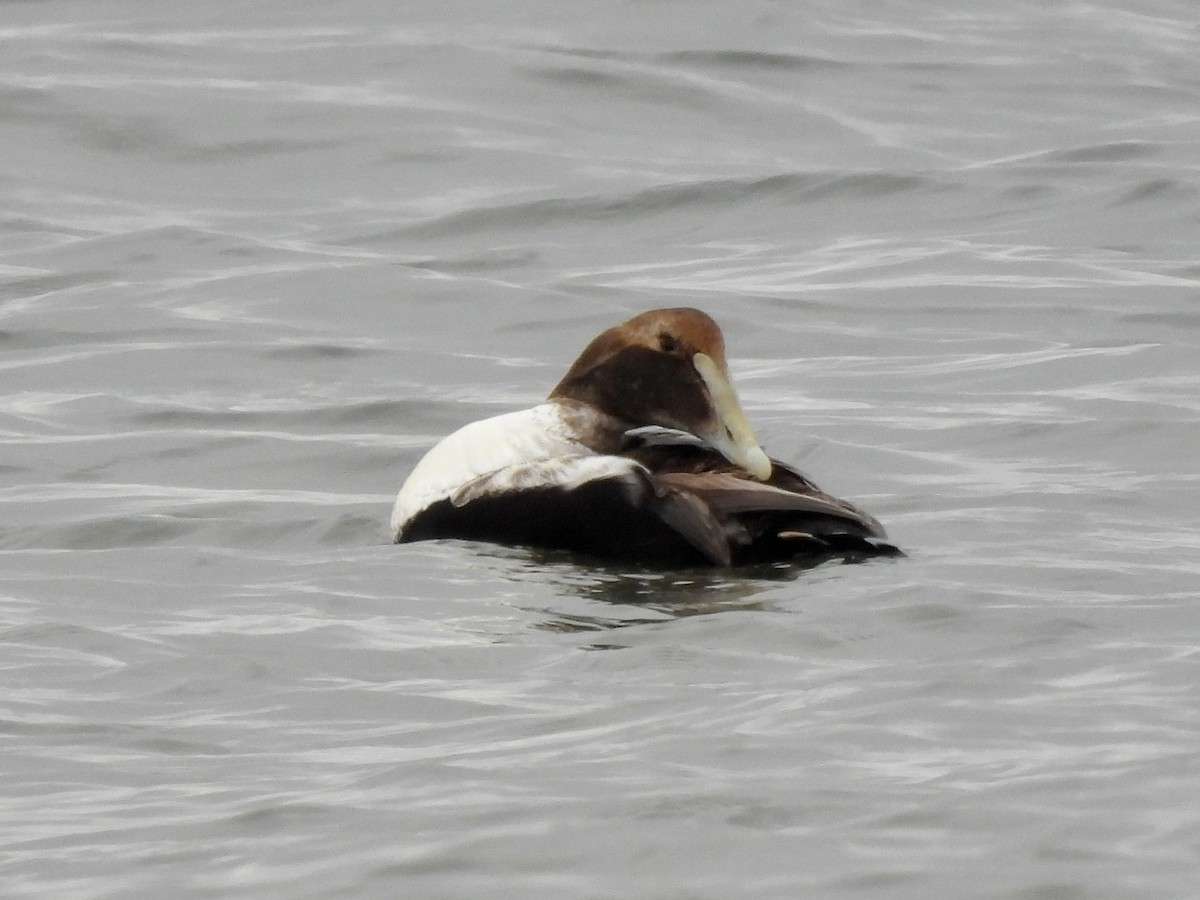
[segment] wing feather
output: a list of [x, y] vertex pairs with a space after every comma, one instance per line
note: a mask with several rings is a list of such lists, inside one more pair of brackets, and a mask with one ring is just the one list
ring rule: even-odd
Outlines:
[[882, 538], [886, 535], [881, 525], [872, 517], [847, 502], [814, 489], [810, 492], [798, 493], [723, 472], [702, 473], [665, 473], [658, 476], [660, 481], [679, 490], [688, 492], [698, 497], [720, 518], [763, 512], [797, 512], [829, 517], [857, 526], [871, 536]]

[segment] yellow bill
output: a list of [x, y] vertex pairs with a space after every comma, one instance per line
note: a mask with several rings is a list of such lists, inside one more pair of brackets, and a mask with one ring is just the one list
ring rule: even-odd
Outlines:
[[693, 363], [709, 391], [718, 420], [718, 426], [714, 433], [697, 435], [708, 442], [728, 460], [745, 469], [759, 480], [767, 480], [772, 475], [772, 463], [761, 447], [748, 420], [726, 373], [706, 353], [695, 353]]

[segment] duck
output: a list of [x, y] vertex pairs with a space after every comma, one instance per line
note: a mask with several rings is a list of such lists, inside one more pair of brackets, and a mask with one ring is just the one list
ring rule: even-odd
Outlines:
[[454, 539], [566, 551], [591, 558], [654, 567], [730, 567], [760, 563], [815, 563], [834, 558], [852, 561], [902, 554], [875, 518], [847, 501], [826, 493], [796, 468], [769, 457], [760, 444], [732, 385], [721, 329], [709, 315], [693, 307], [649, 310], [602, 332], [587, 345], [542, 404], [467, 424], [437, 442], [417, 463], [398, 491], [390, 522], [395, 543]]

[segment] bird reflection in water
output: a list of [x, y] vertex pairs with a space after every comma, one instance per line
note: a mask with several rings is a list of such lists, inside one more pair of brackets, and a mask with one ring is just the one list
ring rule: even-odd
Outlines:
[[[820, 564], [774, 563], [741, 567], [735, 571], [699, 567], [672, 571], [597, 563], [583, 564], [574, 553], [552, 550], [490, 547], [480, 546], [477, 551], [501, 564], [493, 574], [513, 582], [546, 584], [549, 580], [566, 595], [610, 607], [612, 612], [571, 612], [543, 605], [521, 607], [547, 617], [531, 627], [541, 630], [567, 634], [606, 631], [630, 627], [660, 624], [678, 619], [725, 612], [748, 612], [780, 609], [771, 594], [779, 586], [793, 581]], [[594, 644], [584, 649], [618, 649], [620, 644]]]

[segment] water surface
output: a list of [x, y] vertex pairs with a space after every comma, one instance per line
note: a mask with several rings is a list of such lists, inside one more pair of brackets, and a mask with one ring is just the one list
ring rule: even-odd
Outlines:
[[[1171, 898], [1191, 896], [1200, 877], [1198, 663], [1200, 344], [1200, 34], [1191, 4], [1152, 0], [1085, 4], [705, 3], [336, 4], [96, 4], [5, 4], [0, 43], [0, 679], [0, 877], [7, 897], [336, 897]], [[595, 333], [645, 308], [700, 305], [723, 324], [738, 390], [768, 449], [879, 516], [910, 558], [852, 566], [663, 574], [605, 568], [551, 554], [450, 542], [391, 546], [386, 521], [399, 481], [434, 440], [467, 421], [537, 402]]]

